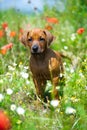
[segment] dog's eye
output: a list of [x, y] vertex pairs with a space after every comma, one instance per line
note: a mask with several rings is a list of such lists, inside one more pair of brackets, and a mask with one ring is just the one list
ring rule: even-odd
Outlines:
[[32, 39], [31, 37], [29, 38], [28, 39], [29, 42], [33, 40]]
[[40, 41], [45, 41], [45, 39], [41, 37], [40, 36]]

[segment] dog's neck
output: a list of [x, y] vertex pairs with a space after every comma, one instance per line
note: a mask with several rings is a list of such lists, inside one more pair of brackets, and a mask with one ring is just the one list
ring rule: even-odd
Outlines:
[[31, 52], [31, 57], [37, 61], [38, 60], [43, 62], [45, 58], [49, 51], [49, 48], [47, 48], [43, 53], [39, 53], [35, 54], [37, 53], [33, 54]]

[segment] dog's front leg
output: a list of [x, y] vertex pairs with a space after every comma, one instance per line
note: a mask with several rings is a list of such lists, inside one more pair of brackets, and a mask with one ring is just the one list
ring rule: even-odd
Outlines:
[[59, 78], [57, 77], [53, 77], [52, 80], [53, 87], [52, 92], [52, 97], [55, 99], [59, 99], [59, 94], [57, 88], [59, 80]]
[[44, 94], [46, 85], [46, 81], [44, 80], [42, 81], [37, 78], [32, 79], [34, 80], [35, 88], [36, 88], [36, 92], [39, 97], [44, 98]]

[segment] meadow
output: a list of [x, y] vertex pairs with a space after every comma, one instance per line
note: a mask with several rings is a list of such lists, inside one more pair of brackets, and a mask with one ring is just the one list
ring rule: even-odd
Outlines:
[[[9, 115], [11, 122], [12, 126], [12, 130], [70, 130], [87, 130], [87, 25], [86, 21], [87, 13], [87, 8], [85, 4], [82, 5], [79, 1], [75, 3], [71, 2], [68, 4], [66, 4], [66, 8], [64, 12], [60, 12], [54, 7], [51, 9], [45, 5], [43, 13], [37, 14], [36, 9], [34, 14], [32, 15], [27, 14], [27, 15], [17, 12], [12, 9], [7, 11], [0, 11], [0, 109], [2, 109]], [[20, 43], [19, 39], [22, 34], [24, 30], [28, 29], [38, 27], [48, 29], [55, 37], [55, 39], [51, 46], [52, 49], [57, 50], [63, 53], [68, 56], [72, 60], [66, 59], [68, 58], [63, 58], [64, 70], [65, 79], [65, 83], [63, 91], [63, 95], [60, 101], [56, 101], [52, 100], [46, 103], [38, 99], [39, 103], [35, 97], [36, 93], [34, 85], [32, 79], [31, 73], [29, 69], [29, 62], [30, 52], [28, 48], [26, 48]], [[48, 80], [47, 88], [52, 87], [52, 86]], [[61, 88], [61, 84], [58, 88], [59, 89]]]

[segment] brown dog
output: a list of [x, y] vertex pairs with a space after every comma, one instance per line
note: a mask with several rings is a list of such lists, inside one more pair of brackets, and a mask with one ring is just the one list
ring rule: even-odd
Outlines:
[[49, 48], [50, 45], [53, 40], [53, 38], [54, 38], [52, 34], [46, 30], [40, 29], [33, 29], [28, 32], [24, 33], [22, 37], [21, 36], [21, 41], [25, 46], [29, 46], [31, 52], [30, 63], [30, 68], [33, 75], [33, 78], [37, 94], [42, 98], [44, 97], [44, 93], [46, 86], [46, 84], [47, 80], [51, 80], [53, 85], [52, 96], [53, 94], [54, 98], [58, 99], [59, 97], [58, 90], [56, 89], [56, 85], [57, 86], [61, 76], [60, 75], [62, 72], [63, 74], [63, 67], [61, 59], [61, 57], [60, 53], [56, 52]]

